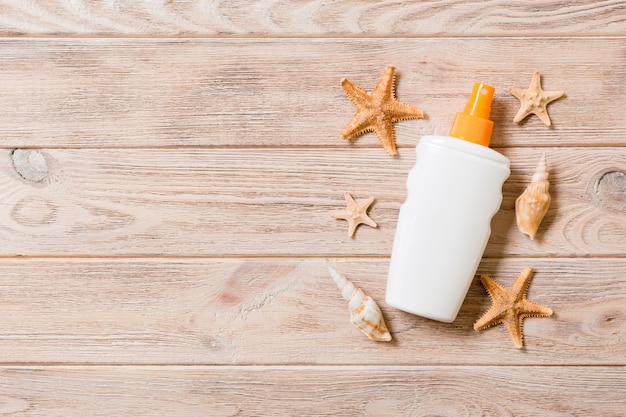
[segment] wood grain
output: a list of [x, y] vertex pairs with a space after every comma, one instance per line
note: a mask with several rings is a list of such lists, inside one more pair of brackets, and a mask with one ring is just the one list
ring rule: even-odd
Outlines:
[[[491, 115], [495, 122], [492, 145], [498, 147], [570, 146], [626, 146], [626, 119], [622, 116], [626, 103], [626, 39], [622, 38], [539, 38], [523, 43], [517, 38], [427, 38], [419, 39], [319, 39], [308, 42], [297, 39], [213, 39], [154, 40], [147, 39], [0, 39], [0, 84], [3, 88], [0, 104], [0, 130], [3, 147], [129, 147], [202, 146], [343, 147], [350, 143], [356, 146], [380, 147], [374, 133], [346, 142], [338, 134], [356, 110], [339, 85], [343, 77], [370, 91], [388, 64], [397, 66], [397, 98], [424, 109], [427, 118], [396, 123], [397, 145], [411, 148], [423, 134], [448, 134], [455, 113], [463, 108], [475, 81], [489, 82], [497, 88]], [[505, 91], [509, 86], [528, 87], [533, 70], [541, 70], [545, 90], [565, 90], [567, 95], [548, 106], [554, 127], [548, 129], [533, 115], [519, 125], [512, 122], [520, 102]]]
[[[80, 415], [101, 416], [122, 415], [145, 416], [206, 416], [209, 409], [212, 416], [292, 416], [296, 415], [335, 416], [399, 416], [434, 415], [456, 416], [479, 415], [487, 417], [516, 416], [621, 416], [626, 405], [622, 394], [626, 388], [626, 373], [622, 367], [550, 368], [528, 367], [457, 367], [323, 368], [293, 367], [289, 369], [260, 367], [233, 367], [219, 368], [187, 367], [168, 369], [149, 367], [19, 367], [0, 370], [0, 384], [3, 388], [0, 406], [9, 412], [22, 412], [26, 416], [69, 416]], [[573, 392], [580, 393], [564, 401]]]
[[588, 1], [582, 0], [571, 1], [553, 0], [537, 3], [497, 0], [487, 2], [423, 1], [404, 1], [372, 2], [364, 0], [329, 2], [311, 0], [303, 1], [248, 0], [226, 1], [191, 0], [172, 2], [155, 0], [96, 1], [92, 0], [31, 2], [21, 2], [6, 0], [0, 2], [0, 35], [41, 35], [64, 36], [80, 35], [101, 36], [348, 36], [453, 36], [516, 35], [520, 36], [581, 34], [586, 35], [624, 35], [626, 30], [626, 10], [622, 1], [616, 0]]
[[[1, 363], [151, 364], [312, 365], [592, 365], [626, 365], [626, 259], [483, 259], [477, 274], [487, 273], [508, 287], [525, 266], [532, 265], [536, 271], [527, 297], [555, 310], [552, 318], [529, 318], [524, 321], [525, 349], [517, 350], [502, 325], [477, 333], [471, 326], [491, 304], [487, 294], [476, 278], [455, 323], [447, 324], [428, 320], [388, 307], [384, 300], [389, 259], [238, 259], [140, 260], [81, 259], [3, 260], [0, 264], [0, 314], [2, 318]], [[347, 276], [378, 302], [394, 339], [391, 343], [371, 342], [351, 324], [346, 303], [327, 272], [328, 264]]]
[[[0, 1], [0, 324], [0, 413], [27, 416], [527, 416], [624, 416], [626, 384], [626, 61], [626, 5], [622, 0], [437, 1], [115, 0]], [[492, 221], [492, 236], [478, 270], [507, 285], [529, 264], [536, 272], [527, 297], [554, 309], [553, 317], [524, 319], [525, 349], [517, 350], [501, 325], [476, 333], [471, 326], [490, 305], [488, 295], [475, 278], [456, 321], [445, 325], [390, 308], [383, 299], [397, 212], [406, 195], [405, 180], [415, 161], [414, 148], [422, 135], [447, 134], [455, 113], [463, 108], [474, 81], [495, 85], [493, 147], [511, 159], [511, 176], [504, 185], [502, 208]], [[338, 133], [356, 111], [339, 86], [343, 77], [370, 91], [387, 65], [397, 66], [397, 99], [423, 108], [427, 118], [395, 124], [400, 157], [388, 158], [372, 133], [346, 143]], [[347, 306], [325, 268], [328, 264], [349, 277], [379, 302], [394, 338], [392, 343], [372, 343], [350, 324]], [[533, 242], [516, 229], [513, 208], [544, 150], [548, 158], [553, 203]], [[567, 92], [548, 107], [553, 126], [547, 129], [534, 115], [514, 125], [519, 103], [505, 89], [528, 86], [534, 70], [541, 71], [544, 89]], [[351, 191], [356, 199], [378, 198], [369, 212], [379, 228], [359, 227], [353, 240], [347, 237], [347, 224], [330, 216], [344, 207], [343, 191]]]
[[[1, 256], [160, 256], [390, 256], [399, 208], [406, 196], [405, 180], [416, 159], [413, 150], [405, 149], [397, 159], [389, 158], [382, 149], [364, 149], [347, 146], [343, 149], [143, 149], [41, 150], [47, 162], [47, 178], [39, 182], [28, 181], [16, 169], [9, 150], [0, 151], [0, 200], [0, 236], [3, 242]], [[509, 148], [501, 150], [511, 159], [512, 173], [503, 188], [504, 197], [500, 211], [492, 221], [492, 236], [486, 252], [489, 257], [532, 256], [622, 256], [626, 240], [626, 218], [622, 209], [623, 193], [612, 183], [606, 186], [607, 172], [626, 173], [625, 161], [619, 148], [547, 148], [551, 177], [553, 202], [534, 242], [519, 232], [515, 224], [514, 201], [527, 185], [543, 150]], [[353, 238], [347, 237], [347, 222], [332, 218], [332, 213], [345, 208], [344, 191], [352, 192], [358, 202], [373, 195], [377, 200], [368, 213], [380, 227], [360, 226]]]

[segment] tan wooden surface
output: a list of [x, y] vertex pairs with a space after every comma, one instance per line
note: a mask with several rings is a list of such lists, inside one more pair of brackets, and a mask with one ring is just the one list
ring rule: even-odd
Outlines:
[[[0, 256], [218, 256], [389, 256], [399, 208], [406, 195], [405, 180], [415, 161], [414, 149], [405, 148], [398, 159], [389, 158], [380, 147], [364, 149], [356, 145], [329, 149], [318, 148], [148, 149], [44, 149], [39, 153], [46, 159], [47, 177], [41, 183], [27, 180], [17, 172], [9, 149], [1, 151], [0, 206], [2, 246]], [[492, 222], [492, 235], [486, 253], [488, 257], [526, 256], [623, 256], [626, 242], [626, 198], [623, 193], [625, 157], [619, 147], [559, 148], [520, 148], [499, 149], [511, 159], [512, 173], [505, 184], [501, 209]], [[552, 173], [554, 203], [543, 222], [540, 236], [533, 242], [518, 231], [515, 221], [514, 201], [527, 185], [542, 151], [547, 153]], [[358, 201], [373, 195], [378, 199], [369, 212], [380, 227], [375, 229], [361, 226], [352, 239], [348, 235], [347, 222], [334, 219], [332, 213], [345, 207], [343, 191], [350, 191]]]
[[7, 386], [6, 395], [0, 396], [0, 412], [39, 416], [91, 415], [96, 416], [123, 415], [144, 416], [209, 416], [265, 415], [290, 417], [304, 415], [347, 415], [485, 416], [489, 417], [539, 415], [566, 416], [590, 415], [623, 416], [623, 371], [617, 368], [589, 367], [552, 367], [548, 373], [541, 367], [504, 367], [461, 366], [431, 367], [350, 367], [254, 366], [238, 367], [172, 366], [165, 370], [161, 367], [106, 366], [50, 367], [34, 366], [30, 369], [10, 367], [0, 370], [0, 383]]
[[575, 1], [549, 0], [538, 2], [493, 0], [488, 2], [472, 1], [460, 3], [453, 0], [429, 1], [395, 1], [374, 2], [366, 0], [334, 1], [304, 0], [300, 1], [252, 0], [183, 0], [179, 1], [145, 0], [112, 1], [58, 0], [35, 1], [1, 0], [2, 26], [0, 33], [8, 35], [32, 35], [73, 36], [77, 35], [116, 36], [180, 36], [184, 37], [263, 36], [300, 36], [317, 37], [340, 36], [417, 36], [518, 35], [626, 35], [626, 21], [624, 4], [622, 0]]
[[[6, 108], [0, 115], [0, 125], [5, 127], [3, 143], [8, 147], [79, 147], [278, 146], [291, 149], [305, 146], [346, 147], [339, 133], [355, 111], [339, 82], [344, 77], [371, 91], [387, 64], [397, 66], [397, 98], [424, 109], [426, 118], [396, 124], [398, 146], [413, 148], [423, 134], [447, 134], [454, 115], [464, 106], [474, 81], [488, 82], [497, 87], [492, 115], [495, 124], [492, 146], [507, 147], [626, 145], [624, 109], [626, 105], [625, 85], [626, 37], [554, 38], [506, 38], [428, 37], [414, 39], [396, 38], [268, 39], [150, 39], [96, 39], [0, 38], [0, 83]], [[535, 69], [541, 70], [545, 90], [566, 90], [566, 97], [548, 106], [554, 125], [548, 130], [535, 116], [518, 125], [511, 122], [519, 107], [519, 101], [505, 90], [511, 86], [526, 88]], [[376, 136], [370, 135], [351, 142], [359, 147], [379, 147]]]
[[[591, 1], [336, 1], [33, 1], [1, 0], [0, 5], [0, 309], [0, 414], [31, 416], [626, 416], [626, 4], [619, 0]], [[471, 326], [489, 306], [489, 298], [476, 278], [455, 323], [443, 324], [398, 311], [384, 303], [386, 276], [399, 207], [406, 197], [405, 178], [415, 161], [414, 148], [424, 134], [445, 134], [476, 80], [495, 85], [493, 147], [511, 159], [511, 175], [504, 185], [502, 206], [492, 222], [492, 235], [479, 270], [508, 285], [527, 264], [536, 267], [528, 298], [553, 308], [554, 317], [525, 319], [525, 349], [516, 350], [502, 326], [476, 333]], [[397, 98], [424, 109], [427, 118], [396, 123], [399, 157], [386, 156], [373, 133], [345, 142], [338, 133], [355, 111], [339, 85], [343, 76], [369, 91], [389, 63], [397, 66]], [[325, 269], [329, 265], [348, 276], [379, 302], [394, 338], [392, 343], [371, 343], [350, 324], [346, 305]], [[514, 200], [524, 189], [542, 152], [549, 158], [553, 203], [535, 241], [528, 240], [515, 227]], [[534, 116], [517, 125], [511, 122], [519, 102], [505, 91], [508, 86], [527, 87], [533, 71], [541, 71], [545, 90], [566, 90], [566, 96], [548, 106], [554, 126], [547, 128]], [[343, 192], [350, 191], [357, 200], [377, 197], [369, 213], [379, 228], [362, 227], [349, 239], [346, 222], [331, 217], [345, 206]]]

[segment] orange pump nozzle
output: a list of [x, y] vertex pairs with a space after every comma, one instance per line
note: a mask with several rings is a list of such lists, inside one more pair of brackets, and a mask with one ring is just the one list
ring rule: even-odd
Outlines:
[[470, 98], [467, 103], [463, 112], [457, 113], [450, 132], [450, 136], [486, 146], [489, 146], [490, 139], [493, 126], [493, 121], [489, 120], [492, 99], [495, 90], [492, 86], [481, 83], [475, 83]]

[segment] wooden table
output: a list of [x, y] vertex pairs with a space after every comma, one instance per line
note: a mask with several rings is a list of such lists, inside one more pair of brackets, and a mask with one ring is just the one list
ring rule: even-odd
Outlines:
[[[28, 1], [0, 1], [1, 256], [0, 267], [0, 413], [35, 416], [626, 416], [626, 6], [622, 0], [590, 1], [390, 2], [351, 1]], [[511, 159], [511, 176], [504, 185], [502, 207], [493, 220], [491, 238], [479, 269], [508, 286], [527, 264], [537, 270], [528, 297], [555, 310], [553, 317], [524, 320], [525, 348], [517, 350], [502, 326], [475, 333], [472, 325], [489, 306], [489, 298], [476, 278], [455, 323], [443, 324], [399, 311], [384, 304], [387, 269], [399, 208], [406, 196], [405, 179], [415, 160], [414, 148], [422, 135], [447, 133], [455, 113], [462, 109], [475, 80], [496, 86], [492, 115], [495, 125], [492, 146]], [[389, 63], [397, 67], [397, 98], [424, 109], [427, 118], [396, 123], [399, 157], [386, 156], [373, 133], [345, 142], [338, 133], [356, 110], [339, 86], [342, 77], [370, 90]], [[389, 343], [370, 342], [350, 324], [346, 305], [327, 272], [328, 264], [347, 276], [379, 302], [395, 340]], [[524, 190], [543, 151], [549, 159], [553, 202], [534, 242], [520, 233], [515, 224], [514, 199]], [[520, 102], [506, 91], [509, 86], [527, 88], [534, 70], [541, 71], [544, 90], [565, 90], [567, 95], [548, 106], [554, 126], [546, 128], [535, 115], [513, 124]], [[350, 191], [357, 200], [377, 197], [369, 213], [379, 228], [361, 226], [350, 239], [346, 223], [331, 216], [345, 207], [343, 192]]]

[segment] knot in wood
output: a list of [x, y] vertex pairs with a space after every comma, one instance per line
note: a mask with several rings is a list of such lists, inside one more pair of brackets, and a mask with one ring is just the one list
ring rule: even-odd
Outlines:
[[593, 196], [595, 201], [598, 206], [626, 213], [626, 173], [622, 171], [607, 171], [598, 178], [595, 183]]
[[37, 183], [46, 179], [48, 175], [48, 169], [45, 157], [39, 150], [28, 150], [16, 149], [12, 151], [11, 156], [14, 168], [22, 178], [28, 181]]

